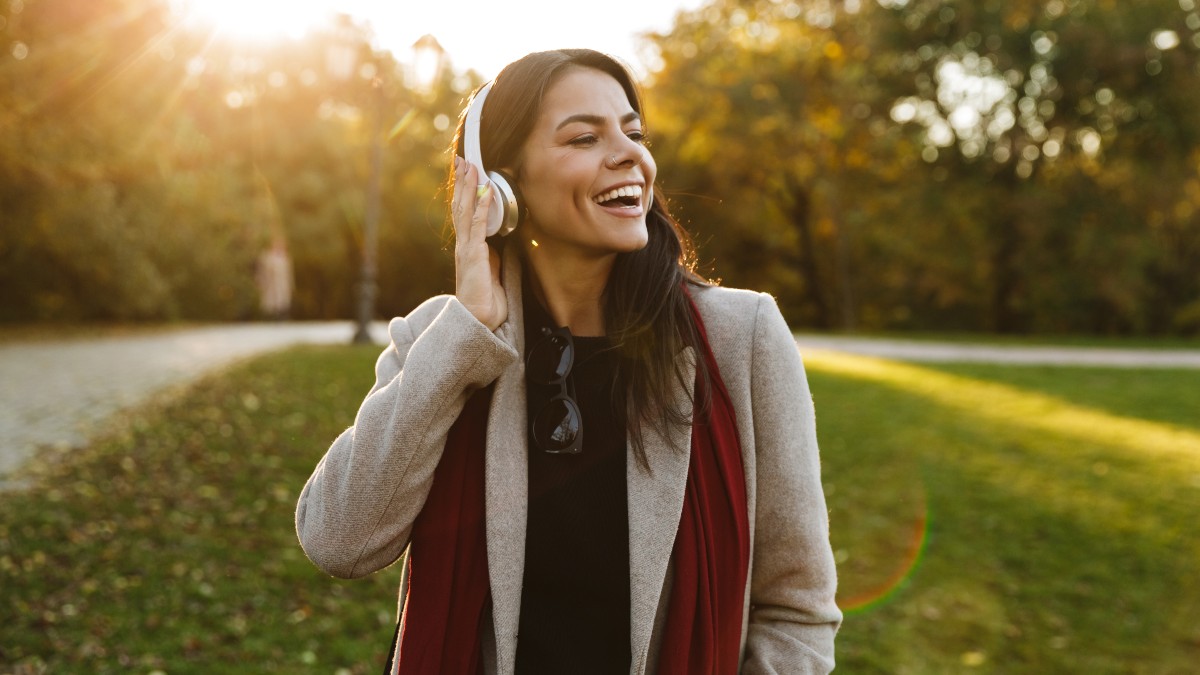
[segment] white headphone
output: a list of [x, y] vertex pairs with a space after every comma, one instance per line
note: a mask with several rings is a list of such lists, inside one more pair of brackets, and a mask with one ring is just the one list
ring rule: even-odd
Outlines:
[[466, 161], [474, 164], [480, 176], [490, 181], [493, 187], [491, 203], [489, 209], [486, 232], [489, 237], [495, 235], [504, 236], [515, 230], [522, 220], [522, 210], [515, 180], [499, 171], [488, 172], [483, 165], [480, 141], [480, 121], [484, 102], [492, 86], [490, 82], [479, 89], [472, 99], [466, 115], [464, 134], [464, 152]]

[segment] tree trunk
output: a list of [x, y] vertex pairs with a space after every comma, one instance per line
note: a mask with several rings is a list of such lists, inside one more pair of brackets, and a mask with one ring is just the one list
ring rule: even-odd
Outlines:
[[798, 233], [801, 245], [798, 260], [805, 283], [807, 296], [813, 308], [815, 326], [827, 330], [832, 327], [832, 321], [817, 263], [812, 226], [812, 192], [793, 178], [788, 177], [786, 190], [789, 201], [787, 212], [791, 223]]
[[839, 167], [829, 188], [830, 213], [836, 232], [835, 247], [836, 277], [838, 296], [840, 327], [843, 331], [852, 332], [856, 329], [856, 312], [853, 279], [850, 263], [850, 249], [848, 228], [844, 215], [841, 197], [841, 172]]
[[990, 226], [992, 281], [992, 292], [990, 300], [990, 323], [993, 331], [1004, 334], [1020, 333], [1025, 329], [1022, 314], [1016, 305], [1016, 298], [1021, 285], [1020, 254], [1021, 245], [1019, 195], [1023, 181], [1016, 175], [1016, 162], [1012, 162], [1010, 166], [996, 176], [1003, 189], [1001, 193], [1004, 201], [996, 211]]

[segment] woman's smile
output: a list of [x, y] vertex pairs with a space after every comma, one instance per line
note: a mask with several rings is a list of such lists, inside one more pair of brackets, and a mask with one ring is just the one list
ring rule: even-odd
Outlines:
[[641, 183], [632, 183], [613, 187], [594, 197], [593, 201], [611, 213], [620, 217], [638, 217], [644, 213], [642, 197], [644, 192]]

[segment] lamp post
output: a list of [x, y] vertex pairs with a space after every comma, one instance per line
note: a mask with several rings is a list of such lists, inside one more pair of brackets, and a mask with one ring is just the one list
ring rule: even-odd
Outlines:
[[[381, 188], [384, 121], [386, 110], [383, 82], [376, 76], [372, 81], [374, 111], [370, 135], [370, 153], [368, 185], [366, 195], [361, 277], [358, 290], [357, 325], [353, 340], [354, 344], [368, 344], [373, 342], [369, 330], [374, 314], [377, 291], [377, 263], [378, 229], [381, 207]], [[433, 35], [425, 34], [412, 45], [410, 59], [406, 66], [406, 85], [424, 92], [434, 85], [444, 65], [445, 51]]]
[[[377, 292], [378, 255], [378, 232], [381, 213], [381, 191], [385, 117], [387, 113], [387, 99], [384, 89], [384, 82], [379, 73], [372, 72], [368, 152], [368, 175], [365, 198], [360, 276], [356, 290], [356, 329], [351, 342], [358, 344], [373, 343], [369, 328], [374, 316]], [[406, 65], [405, 84], [410, 88], [426, 88], [433, 85], [445, 62], [445, 51], [432, 35], [424, 35], [413, 44], [410, 60]], [[355, 70], [355, 49], [351, 41], [354, 32], [346, 19], [327, 55], [327, 64], [334, 77], [344, 80]], [[364, 67], [359, 72], [368, 72]]]
[[378, 226], [381, 206], [382, 141], [382, 119], [385, 111], [382, 81], [376, 76], [371, 81], [373, 110], [370, 125], [369, 170], [365, 204], [361, 275], [358, 285], [357, 304], [357, 326], [352, 342], [356, 344], [369, 344], [373, 342], [368, 327], [373, 318], [377, 288], [377, 252]]

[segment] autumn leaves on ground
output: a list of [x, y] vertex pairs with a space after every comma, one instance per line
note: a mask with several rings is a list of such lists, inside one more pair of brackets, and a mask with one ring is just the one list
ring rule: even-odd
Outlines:
[[[839, 673], [1188, 673], [1200, 648], [1200, 632], [1190, 614], [1200, 602], [1194, 567], [1200, 551], [1193, 515], [1200, 500], [1200, 427], [1186, 401], [1197, 375], [1191, 371], [916, 365], [815, 352], [806, 358], [817, 407], [824, 468], [846, 622], [839, 638]], [[306, 561], [293, 535], [293, 508], [300, 487], [332, 437], [351, 422], [355, 406], [368, 387], [375, 348], [304, 348], [266, 357], [212, 377], [167, 401], [123, 415], [93, 445], [66, 456], [48, 457], [27, 468], [32, 486], [0, 497], [0, 673], [115, 672], [374, 673], [379, 669], [393, 626], [398, 568], [353, 583], [329, 579]]]

